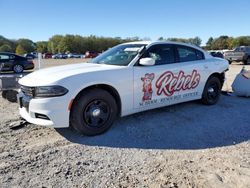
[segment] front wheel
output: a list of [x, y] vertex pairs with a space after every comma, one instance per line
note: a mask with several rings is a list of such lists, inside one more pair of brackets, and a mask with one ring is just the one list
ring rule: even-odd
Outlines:
[[108, 92], [104, 90], [100, 89], [92, 89], [83, 92], [79, 98], [77, 98], [72, 107], [70, 118], [70, 125], [77, 131], [85, 135], [92, 136], [100, 134], [108, 130], [112, 125], [117, 115], [117, 105], [115, 100], [113, 96]]
[[205, 86], [202, 96], [202, 102], [207, 105], [211, 105], [216, 104], [219, 99], [221, 91], [221, 88], [222, 86], [220, 81], [219, 78], [215, 77], [210, 77], [212, 78], [209, 78]]

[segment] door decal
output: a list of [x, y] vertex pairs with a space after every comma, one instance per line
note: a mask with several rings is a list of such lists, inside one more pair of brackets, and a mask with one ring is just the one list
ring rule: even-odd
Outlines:
[[185, 75], [184, 71], [180, 71], [177, 75], [174, 75], [171, 71], [167, 71], [162, 74], [157, 80], [155, 86], [156, 84], [157, 91], [157, 95], [161, 95], [162, 93], [166, 96], [171, 96], [177, 91], [184, 90], [188, 90], [196, 88], [199, 84], [200, 80], [200, 74], [196, 71], [198, 70], [193, 70], [191, 74], [189, 75]]
[[153, 94], [152, 86], [152, 82], [155, 76], [154, 73], [149, 74], [150, 73], [145, 74], [145, 76], [140, 79], [143, 81], [143, 90], [142, 90], [144, 94], [142, 98], [142, 102], [143, 101], [151, 100], [152, 98], [152, 92]]

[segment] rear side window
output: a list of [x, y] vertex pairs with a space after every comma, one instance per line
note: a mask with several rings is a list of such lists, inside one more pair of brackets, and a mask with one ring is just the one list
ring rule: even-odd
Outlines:
[[0, 59], [3, 60], [8, 60], [9, 58], [9, 56], [7, 55], [0, 55]]
[[196, 49], [196, 54], [197, 60], [201, 60], [204, 59], [204, 55], [201, 51], [197, 50]]
[[180, 62], [193, 61], [200, 60], [204, 59], [204, 54], [200, 51], [196, 49], [190, 47], [182, 46], [177, 46], [177, 54]]
[[164, 45], [160, 44], [162, 45], [157, 45], [153, 46], [150, 48], [148, 50], [143, 56], [143, 58], [148, 57], [153, 58], [155, 61], [155, 65], [159, 65], [175, 63], [175, 56], [174, 47], [171, 45]]

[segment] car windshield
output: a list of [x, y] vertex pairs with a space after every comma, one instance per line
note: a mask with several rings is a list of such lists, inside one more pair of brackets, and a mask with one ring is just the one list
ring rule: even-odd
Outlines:
[[127, 66], [135, 57], [140, 51], [144, 48], [145, 44], [122, 44], [124, 45], [119, 45], [112, 48], [108, 50], [102, 54], [91, 60], [89, 63], [104, 64], [112, 65]]

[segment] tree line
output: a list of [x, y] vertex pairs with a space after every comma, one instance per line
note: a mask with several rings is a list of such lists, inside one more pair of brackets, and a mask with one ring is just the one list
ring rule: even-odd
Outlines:
[[[109, 48], [121, 43], [134, 41], [143, 40], [138, 37], [127, 38], [123, 39], [119, 37], [111, 38], [113, 37], [98, 37], [93, 35], [89, 36], [71, 35], [55, 35], [51, 37], [48, 41], [43, 41], [33, 42], [33, 40], [21, 38], [23, 39], [14, 40], [8, 39], [0, 35], [0, 52], [13, 52], [19, 54], [23, 54], [32, 52], [36, 51], [42, 53], [47, 53], [45, 52], [54, 53], [67, 53], [65, 52], [83, 54], [87, 51], [91, 51], [100, 52], [107, 50]], [[250, 46], [250, 36], [231, 37], [227, 36], [221, 36], [217, 38], [209, 38], [206, 44], [203, 48], [207, 50], [213, 50], [232, 49], [238, 46]], [[165, 38], [161, 37], [157, 40], [166, 41], [164, 40], [180, 42], [189, 43], [199, 46], [201, 45], [202, 41], [199, 37], [189, 38]]]
[[233, 37], [225, 36], [221, 36], [217, 38], [214, 38], [210, 37], [207, 42], [205, 48], [205, 49], [210, 50], [219, 50], [228, 49], [232, 49], [239, 46], [250, 46], [250, 36], [242, 36], [234, 38]]
[[168, 38], [166, 39], [162, 37], [158, 38], [159, 41], [169, 41], [178, 42], [189, 43], [194, 45], [199, 46], [201, 45], [202, 41], [199, 37], [189, 38], [188, 39], [182, 38]]
[[[201, 46], [206, 50], [219, 50], [228, 49], [230, 50], [236, 48], [234, 47], [243, 46], [250, 46], [250, 36], [245, 36], [235, 37], [223, 36], [225, 35], [216, 38], [210, 37], [207, 42], [205, 46]], [[169, 38], [165, 39], [162, 37], [161, 37], [157, 40], [166, 40], [171, 41], [188, 43], [193, 44], [197, 46], [200, 46], [202, 41], [199, 37], [191, 38], [187, 39], [183, 38]]]

